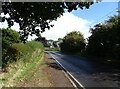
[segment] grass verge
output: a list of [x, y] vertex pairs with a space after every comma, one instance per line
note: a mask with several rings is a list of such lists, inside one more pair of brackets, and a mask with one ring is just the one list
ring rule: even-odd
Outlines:
[[16, 48], [19, 52], [19, 58], [16, 62], [8, 63], [8, 67], [7, 68], [8, 72], [4, 73], [2, 73], [0, 77], [3, 77], [1, 78], [0, 78], [2, 81], [2, 85], [6, 87], [14, 86], [21, 81], [26, 80], [27, 80], [31, 77], [33, 73], [30, 73], [28, 77], [28, 75], [26, 76], [25, 76], [29, 71], [34, 70], [37, 68], [38, 64], [42, 63], [42, 58], [43, 60], [44, 52], [43, 54], [44, 50], [43, 45], [38, 42], [37, 42], [31, 41], [33, 42], [28, 42], [25, 44], [20, 43], [18, 44], [14, 44], [12, 47]]
[[59, 52], [60, 50], [61, 49], [57, 47], [51, 48], [49, 47], [45, 47], [45, 51], [50, 51]]

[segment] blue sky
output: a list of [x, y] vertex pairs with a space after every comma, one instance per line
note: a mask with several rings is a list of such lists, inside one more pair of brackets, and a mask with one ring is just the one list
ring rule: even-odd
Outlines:
[[98, 24], [96, 23], [103, 22], [106, 18], [107, 20], [109, 16], [117, 15], [118, 14], [115, 9], [118, 8], [118, 2], [98, 2], [100, 3], [96, 3], [90, 6], [90, 7], [91, 8], [82, 10], [80, 9], [72, 12], [72, 14], [74, 14], [76, 16], [80, 17], [84, 19], [86, 19], [90, 21], [94, 21], [95, 23], [92, 24]]

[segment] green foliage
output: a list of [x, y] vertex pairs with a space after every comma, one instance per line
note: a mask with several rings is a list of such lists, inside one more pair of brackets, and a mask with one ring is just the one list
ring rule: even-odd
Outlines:
[[51, 39], [47, 40], [50, 42], [54, 42], [55, 41]]
[[80, 32], [74, 31], [69, 33], [63, 38], [63, 41], [60, 45], [61, 51], [66, 52], [74, 52], [72, 53], [77, 52], [82, 52], [82, 51], [85, 47], [85, 41], [83, 36]]
[[24, 62], [27, 61], [25, 62], [31, 61], [29, 60], [31, 56], [32, 58], [32, 54], [35, 50], [40, 49], [41, 49], [42, 52], [44, 49], [43, 45], [39, 42], [33, 41], [29, 41], [31, 42], [27, 42], [26, 44], [21, 43], [17, 43], [13, 44], [5, 50], [5, 51], [2, 58], [2, 61], [3, 65], [2, 63], [3, 66], [1, 67], [5, 68], [8, 64], [9, 63], [16, 62], [18, 60], [23, 60]]
[[58, 41], [61, 42], [62, 42], [63, 39], [62, 38], [58, 38]]
[[61, 50], [57, 47], [52, 47], [54, 48], [47, 47], [46, 46], [45, 51], [50, 51], [59, 52]]
[[20, 38], [19, 33], [14, 30], [10, 29], [3, 28], [1, 29], [0, 30], [2, 30], [2, 38], [3, 48], [5, 48], [11, 44], [20, 42]]
[[[48, 24], [54, 20], [58, 20], [56, 19], [61, 16], [66, 11], [63, 9], [67, 9], [69, 13], [70, 12], [73, 10], [77, 10], [77, 8], [83, 9], [85, 6], [85, 8], [89, 8], [89, 6], [93, 4], [93, 0], [90, 2], [60, 2], [2, 2], [2, 11], [5, 15], [8, 14], [10, 15], [10, 18], [3, 17], [2, 20], [3, 23], [6, 19], [8, 23], [8, 27], [10, 27], [14, 25], [14, 21], [15, 22], [19, 23], [20, 27], [21, 40], [26, 41], [26, 38], [27, 40], [29, 33], [30, 35], [34, 34], [38, 36], [39, 36], [40, 33], [45, 31], [45, 28], [51, 29], [49, 28], [54, 26], [52, 25]], [[36, 27], [40, 27], [42, 29], [36, 29]]]
[[34, 41], [30, 41], [30, 42], [25, 43], [27, 44], [19, 43], [20, 44], [17, 43], [12, 45], [12, 47], [13, 47], [19, 51], [19, 58], [24, 60], [28, 58], [27, 55], [30, 57], [33, 55], [31, 55], [33, 52], [34, 51], [37, 49], [41, 49], [42, 52], [44, 49], [43, 45], [39, 42]]
[[20, 38], [19, 33], [15, 31], [16, 30], [1, 28], [3, 29], [0, 29], [2, 32], [2, 57], [3, 67], [6, 65], [8, 61], [11, 62], [11, 60], [17, 61], [15, 60], [18, 58], [16, 58], [18, 54], [18, 50], [10, 46], [12, 45], [12, 44], [20, 42]]
[[[3, 82], [3, 86], [6, 87], [7, 85], [7, 87], [11, 85], [15, 85], [24, 80], [26, 81], [26, 80], [30, 81], [29, 80], [34, 74], [37, 70], [38, 69], [38, 65], [40, 65], [40, 67], [43, 67], [43, 62], [44, 52], [44, 48], [42, 44], [39, 42], [32, 41], [28, 42], [26, 44], [20, 43], [16, 43], [12, 45], [12, 48], [16, 49], [17, 51], [18, 49], [18, 57], [17, 61], [13, 62], [13, 60], [10, 64], [9, 61], [7, 65], [9, 65], [6, 68], [8, 72], [4, 73], [4, 76], [1, 77], [5, 80], [1, 81]], [[13, 55], [15, 55], [14, 53]], [[11, 81], [12, 79], [12, 83]]]
[[10, 46], [8, 48], [4, 50], [2, 57], [2, 61], [3, 65], [2, 67], [5, 67], [8, 62], [10, 62], [17, 61], [17, 60], [19, 56], [19, 51], [17, 49]]
[[40, 42], [46, 47], [47, 45], [47, 41], [45, 37], [39, 37], [34, 40]]
[[97, 24], [94, 29], [93, 27], [91, 30], [92, 35], [89, 37], [87, 49], [87, 53], [92, 56], [97, 57], [104, 59], [111, 59], [112, 61], [119, 60], [120, 58], [119, 54], [120, 56], [120, 28], [119, 30], [120, 26], [119, 24], [120, 18], [119, 16], [112, 16], [114, 17], [109, 17], [111, 18], [107, 21], [106, 22], [105, 24]]

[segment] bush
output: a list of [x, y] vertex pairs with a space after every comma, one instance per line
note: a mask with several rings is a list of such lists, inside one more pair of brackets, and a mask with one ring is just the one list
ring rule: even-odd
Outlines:
[[2, 28], [2, 29], [0, 29], [1, 30], [2, 30], [2, 40], [9, 43], [10, 44], [15, 43], [19, 43], [20, 42], [20, 38], [19, 33], [15, 31], [16, 30]]
[[7, 65], [8, 61], [11, 62], [12, 60], [16, 61], [17, 60], [18, 50], [12, 47], [11, 45], [15, 43], [19, 43], [20, 42], [20, 38], [19, 33], [14, 30], [5, 28], [4, 28], [0, 29], [0, 30], [2, 33], [2, 67], [5, 67]]

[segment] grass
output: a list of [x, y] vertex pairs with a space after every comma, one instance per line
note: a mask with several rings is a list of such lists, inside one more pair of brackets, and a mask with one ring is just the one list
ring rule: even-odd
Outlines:
[[[21, 81], [25, 81], [26, 79], [28, 82], [37, 70], [38, 69], [38, 65], [39, 65], [43, 63], [43, 54], [39, 55], [39, 57], [35, 58], [37, 60], [32, 63], [27, 64], [26, 68], [25, 66], [22, 72], [20, 73], [18, 77], [17, 76], [15, 80], [18, 81], [17, 84]], [[42, 66], [43, 65], [41, 65], [41, 66]], [[19, 80], [20, 80], [20, 81], [19, 82]]]
[[[41, 59], [41, 61], [40, 59], [38, 63], [37, 61], [35, 65], [28, 65], [28, 69], [27, 67], [25, 71], [22, 75], [21, 73], [21, 77], [20, 75], [17, 79], [21, 81], [17, 82], [16, 86], [15, 84], [16, 88], [18, 86], [22, 87], [20, 86], [34, 87], [41, 87], [45, 86], [45, 87], [49, 85], [49, 81], [45, 74], [43, 70], [45, 70], [43, 69], [47, 67], [47, 66], [44, 60], [43, 61], [44, 57], [43, 59], [44, 54]], [[28, 71], [29, 70], [31, 71]]]
[[52, 51], [59, 52], [60, 50], [60, 48], [56, 47], [52, 48], [48, 47], [45, 47], [45, 51]]
[[30, 76], [25, 76], [28, 72], [34, 69], [36, 69], [38, 64], [42, 63], [43, 55], [44, 55], [43, 51], [44, 53], [44, 48], [42, 44], [38, 42], [32, 41], [31, 42], [27, 42], [26, 44], [21, 43], [17, 44], [13, 44], [12, 47], [16, 48], [19, 52], [18, 59], [16, 62], [9, 63], [7, 68], [8, 72], [6, 73], [4, 73], [4, 75], [2, 77], [3, 86], [13, 86], [17, 83], [23, 80], [25, 80], [29, 79], [32, 75], [32, 74], [31, 72]]

